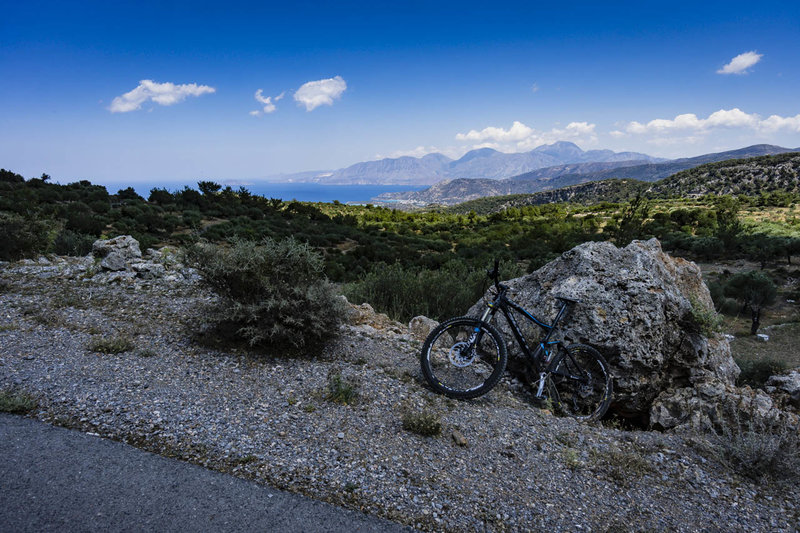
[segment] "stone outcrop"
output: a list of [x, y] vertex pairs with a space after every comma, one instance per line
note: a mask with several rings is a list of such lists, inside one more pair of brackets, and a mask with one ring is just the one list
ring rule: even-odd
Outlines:
[[200, 280], [195, 269], [185, 267], [179, 260], [180, 255], [177, 250], [165, 246], [159, 250], [149, 249], [143, 255], [140, 249], [139, 242], [129, 235], [124, 235], [105, 240], [98, 240], [93, 243], [92, 255], [87, 259], [99, 262], [100, 272], [85, 267], [82, 272], [91, 272], [92, 280], [99, 283], [116, 283], [127, 282], [136, 283], [153, 281], [171, 283], [194, 283]]
[[101, 259], [100, 265], [103, 269], [111, 271], [119, 271], [126, 270], [128, 263], [142, 258], [142, 253], [139, 246], [139, 242], [128, 234], [105, 240], [98, 240], [93, 243], [92, 254], [97, 258]]
[[755, 422], [758, 426], [771, 427], [782, 425], [797, 428], [799, 419], [795, 414], [782, 408], [772, 395], [758, 389], [754, 390], [749, 387], [738, 388], [730, 385], [724, 385], [718, 381], [706, 381], [692, 386], [663, 392], [653, 404], [650, 414], [650, 423], [654, 428], [669, 429], [680, 427], [688, 427], [719, 430], [724, 427], [731, 427], [741, 423]]
[[[714, 310], [710, 295], [701, 277], [700, 269], [694, 263], [665, 254], [656, 238], [648, 241], [635, 241], [623, 248], [600, 242], [585, 243], [565, 253], [561, 257], [529, 275], [506, 282], [512, 289], [512, 298], [547, 323], [557, 314], [559, 303], [554, 297], [563, 296], [579, 300], [562, 321], [560, 328], [564, 341], [590, 344], [602, 352], [610, 364], [614, 378], [614, 400], [612, 410], [624, 416], [647, 420], [656, 400], [665, 392], [704, 385], [725, 390], [734, 386], [739, 369], [732, 358], [728, 341], [720, 336], [706, 337], [698, 314]], [[522, 372], [524, 363], [505, 319], [497, 317], [496, 324], [504, 333], [509, 344], [509, 369]], [[690, 412], [672, 417], [675, 426], [689, 421]], [[478, 316], [486, 306], [479, 301], [469, 312]]]

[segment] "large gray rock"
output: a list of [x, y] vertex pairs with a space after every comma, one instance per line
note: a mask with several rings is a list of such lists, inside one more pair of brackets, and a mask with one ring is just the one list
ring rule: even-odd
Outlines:
[[92, 252], [94, 256], [101, 259], [100, 265], [104, 270], [117, 271], [126, 270], [128, 264], [134, 261], [140, 260], [142, 256], [138, 241], [129, 235], [123, 235], [111, 239], [103, 240], [98, 240], [93, 243]]
[[[583, 244], [565, 253], [561, 257], [529, 275], [506, 282], [512, 288], [511, 297], [538, 317], [548, 322], [556, 315], [559, 303], [553, 296], [560, 295], [580, 300], [562, 321], [560, 328], [565, 341], [590, 344], [602, 352], [610, 363], [614, 379], [614, 411], [625, 416], [647, 420], [654, 401], [664, 391], [692, 387], [697, 383], [710, 383], [725, 388], [733, 386], [740, 370], [732, 358], [728, 341], [721, 337], [708, 338], [702, 332], [693, 310], [714, 310], [710, 295], [701, 277], [701, 271], [694, 263], [665, 254], [656, 238], [648, 241], [635, 241], [622, 249], [608, 243], [593, 242]], [[495, 321], [509, 341], [509, 370], [523, 371], [523, 362], [506, 321], [501, 318]], [[484, 309], [484, 302], [478, 302], [469, 312], [478, 316]]]

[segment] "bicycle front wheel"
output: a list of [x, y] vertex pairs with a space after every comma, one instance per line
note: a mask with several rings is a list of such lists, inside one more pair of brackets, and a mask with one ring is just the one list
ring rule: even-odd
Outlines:
[[431, 387], [437, 392], [453, 398], [462, 399], [474, 398], [484, 394], [496, 385], [502, 376], [507, 360], [507, 351], [501, 334], [491, 325], [478, 319], [469, 317], [458, 317], [445, 321], [433, 330], [427, 338], [423, 346], [420, 360], [423, 375]]
[[611, 402], [613, 389], [612, 380], [607, 362], [597, 350], [587, 345], [575, 344], [561, 350], [551, 364], [549, 378], [548, 391], [555, 408], [567, 415], [577, 419], [591, 421], [600, 419], [606, 412]]

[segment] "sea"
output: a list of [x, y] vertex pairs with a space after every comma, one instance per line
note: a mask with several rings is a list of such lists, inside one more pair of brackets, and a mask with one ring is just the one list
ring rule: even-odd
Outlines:
[[[391, 185], [327, 185], [315, 183], [257, 182], [252, 183], [231, 185], [234, 190], [244, 187], [252, 194], [289, 201], [320, 202], [331, 203], [335, 201], [352, 204], [367, 204], [375, 197], [383, 193], [423, 190], [425, 186]], [[96, 182], [106, 187], [109, 193], [114, 194], [119, 190], [131, 186], [141, 196], [147, 199], [152, 188], [164, 188], [171, 192], [182, 190], [187, 184], [190, 188], [197, 189], [197, 183], [179, 182], [159, 182], [109, 183]]]

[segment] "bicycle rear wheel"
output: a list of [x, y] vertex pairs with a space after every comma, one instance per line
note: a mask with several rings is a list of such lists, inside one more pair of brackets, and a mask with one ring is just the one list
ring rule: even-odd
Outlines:
[[469, 317], [457, 317], [445, 321], [432, 331], [424, 343], [420, 358], [422, 373], [428, 383], [436, 392], [458, 399], [474, 398], [486, 393], [498, 383], [504, 371], [507, 359], [506, 347], [501, 334], [492, 326], [478, 319]]
[[548, 385], [548, 393], [556, 409], [567, 415], [577, 419], [591, 421], [600, 419], [606, 412], [611, 402], [613, 389], [612, 380], [607, 362], [597, 350], [587, 345], [575, 344], [560, 351], [551, 364]]

